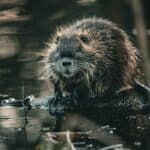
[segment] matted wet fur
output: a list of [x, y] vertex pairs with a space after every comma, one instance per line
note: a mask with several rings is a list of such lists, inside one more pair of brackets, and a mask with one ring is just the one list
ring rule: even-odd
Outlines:
[[89, 96], [99, 96], [101, 97], [110, 93], [116, 92], [122, 88], [125, 88], [134, 84], [134, 80], [136, 72], [137, 63], [136, 48], [133, 46], [126, 33], [110, 21], [98, 18], [86, 18], [88, 19], [83, 19], [72, 24], [58, 29], [52, 39], [48, 44], [47, 51], [45, 55], [45, 66], [48, 71], [47, 76], [52, 82], [55, 88], [55, 93], [57, 96], [68, 95], [68, 94], [88, 97]]

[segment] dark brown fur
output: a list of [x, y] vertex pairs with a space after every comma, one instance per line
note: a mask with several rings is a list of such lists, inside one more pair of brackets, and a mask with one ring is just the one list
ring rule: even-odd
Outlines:
[[[76, 22], [69, 26], [64, 27], [58, 30], [55, 35], [51, 43], [49, 43], [47, 56], [45, 58], [48, 71], [48, 78], [53, 82], [55, 86], [57, 91], [61, 92], [62, 94], [66, 93], [70, 94], [76, 92], [82, 95], [88, 96], [93, 95], [102, 96], [109, 93], [116, 92], [122, 88], [132, 86], [134, 81], [137, 64], [136, 48], [132, 44], [129, 39], [126, 33], [114, 24], [106, 20], [101, 19], [97, 18], [88, 18]], [[60, 60], [66, 58], [67, 58], [73, 62], [73, 66], [68, 69], [73, 75], [68, 77], [63, 76], [63, 70], [60, 69]]]

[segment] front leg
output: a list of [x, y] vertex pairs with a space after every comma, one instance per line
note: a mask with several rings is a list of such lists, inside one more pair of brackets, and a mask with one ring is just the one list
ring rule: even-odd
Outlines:
[[86, 88], [82, 88], [78, 87], [79, 88], [75, 88], [73, 92], [73, 97], [72, 95], [73, 99], [75, 106], [76, 106], [81, 108], [88, 104], [89, 94], [89, 89], [85, 87]]
[[62, 91], [61, 90], [59, 81], [53, 83], [54, 85], [54, 98], [49, 101], [49, 111], [52, 115], [63, 114], [64, 112], [64, 106], [62, 102], [63, 98], [62, 95]]

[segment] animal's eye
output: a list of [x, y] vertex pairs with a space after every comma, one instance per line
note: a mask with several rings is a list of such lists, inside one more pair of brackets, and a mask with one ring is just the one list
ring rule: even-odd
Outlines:
[[60, 38], [58, 35], [55, 40], [56, 45], [57, 44]]
[[88, 43], [89, 41], [88, 37], [84, 35], [81, 34], [80, 37], [81, 41], [85, 43]]

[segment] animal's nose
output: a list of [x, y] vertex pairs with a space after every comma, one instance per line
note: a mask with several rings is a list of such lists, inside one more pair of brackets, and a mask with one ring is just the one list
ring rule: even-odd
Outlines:
[[61, 63], [61, 64], [63, 67], [67, 67], [72, 65], [72, 61], [70, 60], [63, 60]]
[[71, 64], [71, 62], [67, 61], [63, 61], [62, 64], [62, 66], [70, 66]]

